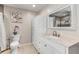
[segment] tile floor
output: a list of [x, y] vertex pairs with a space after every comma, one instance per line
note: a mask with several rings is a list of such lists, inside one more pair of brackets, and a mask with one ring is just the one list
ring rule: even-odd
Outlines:
[[[19, 49], [18, 47], [18, 50], [17, 54], [37, 54], [37, 52], [35, 48], [34, 49], [33, 45], [25, 45], [21, 46]], [[10, 54], [10, 50], [8, 50], [2, 53], [3, 54]]]

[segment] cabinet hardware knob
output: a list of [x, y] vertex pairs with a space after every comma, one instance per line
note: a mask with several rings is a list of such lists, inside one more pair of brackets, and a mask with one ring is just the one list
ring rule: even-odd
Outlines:
[[46, 47], [47, 47], [47, 44], [43, 45]]

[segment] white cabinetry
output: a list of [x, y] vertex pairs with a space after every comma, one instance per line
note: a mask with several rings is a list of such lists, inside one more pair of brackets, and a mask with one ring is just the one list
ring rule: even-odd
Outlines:
[[[34, 45], [38, 52], [40, 52], [42, 54], [65, 54], [66, 52], [66, 47], [65, 47], [62, 45], [54, 41], [51, 42], [49, 39], [42, 39], [44, 38], [41, 39], [37, 41], [36, 42], [38, 43], [34, 43]], [[53, 40], [53, 39], [52, 38], [52, 40]]]
[[[42, 54], [79, 54], [79, 42], [74, 43], [75, 41], [71, 44], [71, 41], [69, 45], [68, 43], [69, 42], [67, 42], [63, 44], [63, 41], [60, 42], [60, 39], [50, 38], [51, 37], [47, 38], [40, 38], [35, 41], [35, 43], [33, 43], [38, 52]], [[62, 40], [62, 39], [61, 38], [61, 40]], [[63, 38], [63, 40], [64, 40], [64, 39]], [[67, 44], [68, 44], [68, 45], [67, 46]]]
[[54, 41], [51, 42], [47, 37], [47, 39], [43, 37], [43, 36], [46, 31], [46, 17], [44, 16], [37, 16], [32, 22], [32, 42], [34, 46], [37, 50], [39, 52], [43, 54], [51, 54], [49, 53], [53, 54], [60, 53], [65, 53], [65, 49], [60, 45]]
[[32, 25], [32, 42], [34, 45], [35, 47], [37, 44], [38, 40], [40, 40], [40, 39], [44, 32], [45, 34], [46, 30], [46, 16], [37, 16], [37, 18], [36, 16], [34, 20], [33, 18]]

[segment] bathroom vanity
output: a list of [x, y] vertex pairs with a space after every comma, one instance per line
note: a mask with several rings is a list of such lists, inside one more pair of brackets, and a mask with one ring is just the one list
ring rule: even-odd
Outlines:
[[39, 53], [46, 54], [79, 54], [79, 42], [78, 38], [74, 39], [75, 38], [68, 38], [64, 37], [66, 38], [62, 37], [59, 38], [57, 37], [50, 36], [46, 35], [48, 36], [43, 36], [43, 38], [39, 38], [39, 40], [37, 39], [34, 40], [33, 43], [34, 46]]

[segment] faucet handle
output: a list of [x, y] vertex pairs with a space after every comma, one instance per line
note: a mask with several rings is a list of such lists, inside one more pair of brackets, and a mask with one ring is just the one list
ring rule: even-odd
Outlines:
[[60, 34], [58, 34], [58, 37], [60, 37]]
[[56, 36], [57, 32], [55, 31], [53, 31], [53, 36]]

